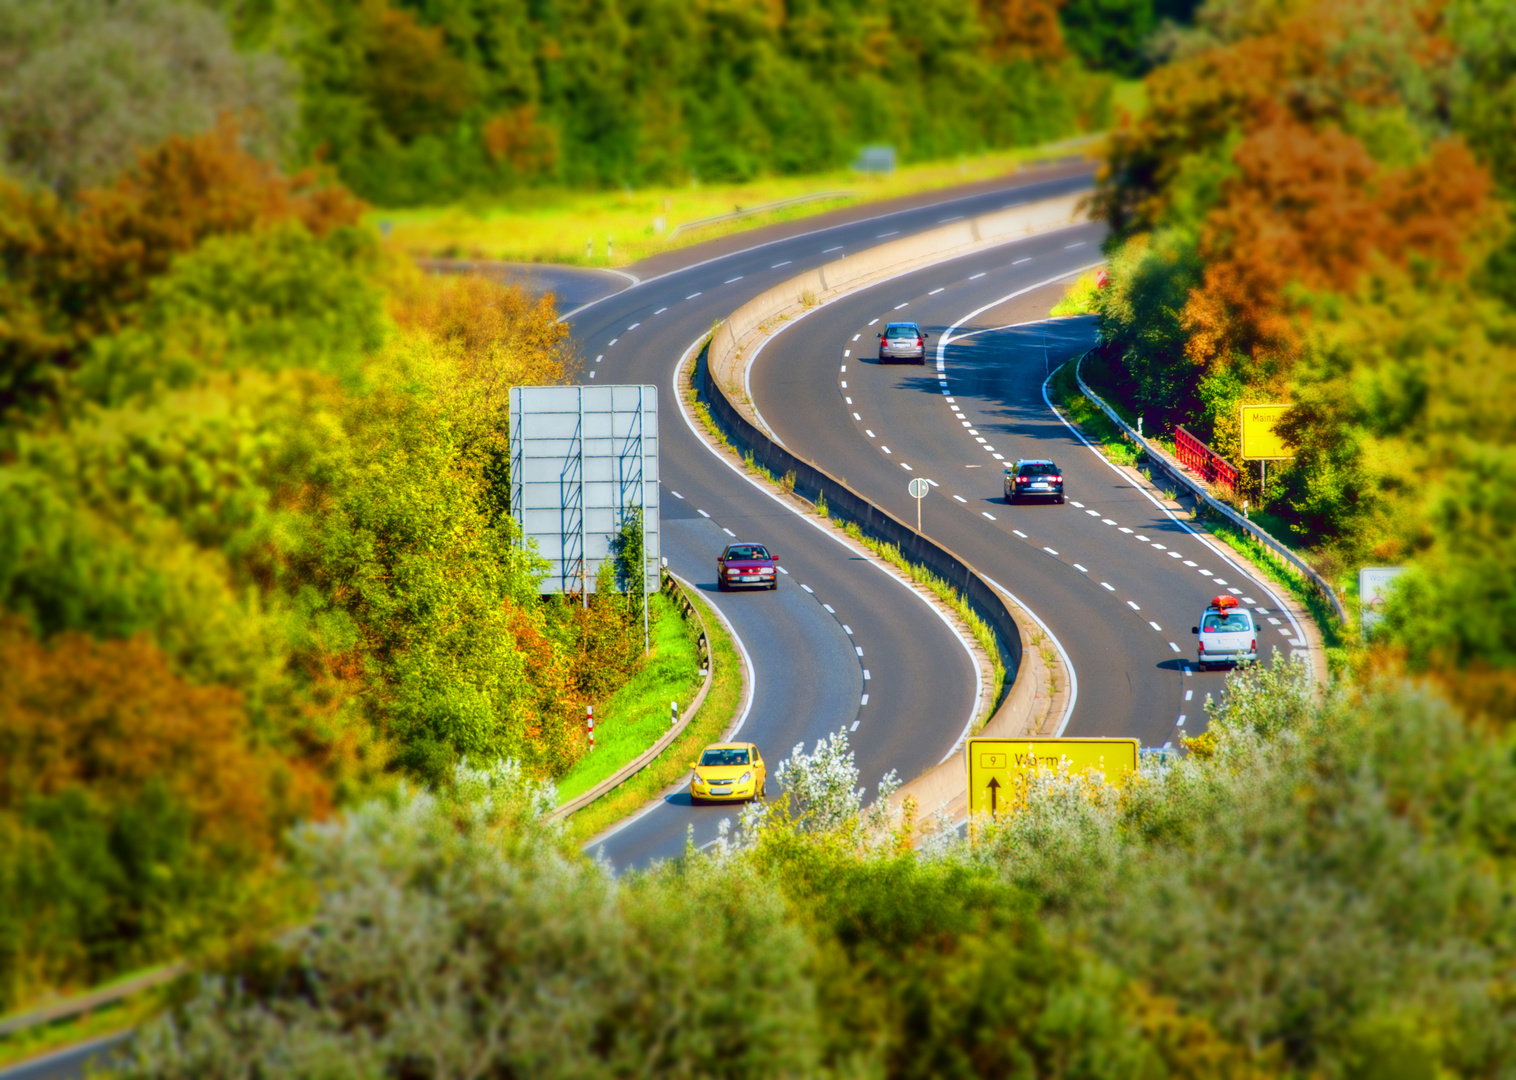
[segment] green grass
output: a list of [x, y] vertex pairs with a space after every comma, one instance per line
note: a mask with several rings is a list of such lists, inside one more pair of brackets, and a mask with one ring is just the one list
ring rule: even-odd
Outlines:
[[654, 744], [669, 728], [670, 702], [677, 699], [681, 712], [692, 702], [701, 685], [697, 644], [698, 632], [681, 617], [677, 606], [661, 592], [649, 598], [651, 653], [642, 669], [596, 709], [595, 749], [576, 764], [558, 783], [560, 801], [568, 801], [595, 786]]
[[[0, 1067], [6, 1067], [43, 1054], [136, 1026], [160, 1012], [175, 1000], [177, 993], [175, 981], [143, 989], [120, 1001], [107, 1004], [75, 1017], [37, 1025], [0, 1038]], [[145, 974], [148, 969], [133, 971], [89, 989], [102, 990]]]
[[[729, 234], [814, 215], [845, 206], [935, 190], [1015, 172], [1024, 162], [1050, 153], [1045, 147], [1026, 147], [967, 158], [905, 166], [888, 177], [865, 176], [846, 169], [806, 176], [760, 178], [749, 183], [653, 188], [637, 191], [582, 191], [535, 188], [512, 194], [508, 203], [488, 204], [478, 202], [401, 210], [374, 210], [369, 220], [389, 229], [390, 242], [412, 257], [459, 257], [613, 267]], [[688, 230], [670, 240], [668, 233], [678, 224], [803, 195], [841, 190], [855, 193], [845, 198], [805, 204]], [[664, 233], [655, 230], [656, 218], [663, 218]], [[607, 237], [613, 239], [613, 254], [606, 253]], [[587, 255], [586, 242], [593, 237], [593, 252]]]
[[582, 840], [592, 836], [638, 808], [649, 799], [688, 773], [688, 764], [706, 744], [718, 740], [734, 718], [742, 698], [741, 661], [731, 638], [709, 604], [697, 593], [690, 596], [700, 610], [706, 626], [714, 667], [711, 689], [696, 716], [665, 752], [638, 773], [571, 817], [568, 822], [570, 833]]
[[1142, 118], [1147, 108], [1146, 84], [1142, 79], [1118, 80], [1112, 87], [1112, 102], [1118, 116], [1123, 112], [1130, 114], [1135, 119]]
[[1095, 272], [1089, 272], [1081, 275], [1067, 288], [1063, 297], [1050, 311], [1052, 317], [1062, 317], [1095, 314], [1098, 296], [1097, 279]]
[[1049, 385], [1049, 396], [1080, 429], [1105, 457], [1119, 465], [1135, 465], [1142, 456], [1141, 451], [1125, 437], [1124, 432], [1092, 401], [1080, 391], [1075, 375], [1075, 359], [1070, 359], [1055, 371]]

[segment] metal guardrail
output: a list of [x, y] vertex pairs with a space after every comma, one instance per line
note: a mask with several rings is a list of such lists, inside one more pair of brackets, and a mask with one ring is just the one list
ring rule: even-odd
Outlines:
[[1084, 381], [1080, 370], [1083, 361], [1090, 353], [1086, 352], [1074, 360], [1074, 372], [1080, 391], [1095, 404], [1159, 467], [1234, 525], [1250, 534], [1299, 571], [1330, 601], [1340, 622], [1348, 624], [1347, 613], [1339, 597], [1324, 577], [1284, 544], [1225, 504], [1216, 499], [1199, 483], [1186, 473], [1182, 465], [1170, 459], [1166, 453], [1152, 445], [1136, 431]]
[[75, 1017], [102, 1007], [114, 1004], [143, 991], [169, 982], [188, 971], [185, 964], [176, 962], [113, 985], [50, 1004], [0, 1018], [0, 1038], [35, 1026]]

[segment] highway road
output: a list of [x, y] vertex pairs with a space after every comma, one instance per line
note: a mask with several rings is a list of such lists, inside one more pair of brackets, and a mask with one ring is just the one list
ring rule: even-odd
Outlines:
[[[915, 521], [916, 508], [906, 489], [911, 477], [929, 478], [935, 485], [923, 504], [923, 532], [956, 552], [1035, 611], [1057, 637], [1076, 672], [1079, 693], [1065, 735], [1137, 736], [1145, 746], [1162, 746], [1205, 729], [1203, 702], [1223, 689], [1225, 673], [1194, 671], [1195, 638], [1189, 633], [1210, 598], [1229, 592], [1257, 613], [1260, 659], [1306, 645], [1269, 584], [1256, 580], [1106, 462], [1053, 412], [1043, 394], [1047, 373], [1095, 343], [1091, 320], [1046, 320], [1069, 275], [1099, 261], [1104, 225], [1088, 224], [1041, 235], [930, 267], [838, 299], [786, 326], [757, 353], [750, 379], [752, 399], [768, 425], [791, 451], [827, 469], [903, 520]], [[1002, 467], [1020, 457], [1051, 457], [1064, 472], [1068, 502], [1003, 503]], [[916, 321], [930, 337], [926, 365], [878, 363], [875, 335], [888, 321]]]
[[[743, 477], [697, 439], [677, 408], [672, 383], [675, 364], [710, 327], [752, 297], [802, 270], [950, 220], [1085, 189], [1091, 180], [1088, 166], [1080, 164], [925, 199], [900, 207], [861, 207], [696, 248], [685, 254], [688, 265], [673, 265], [666, 255], [653, 267], [629, 267], [640, 283], [568, 315], [588, 380], [659, 386], [664, 554], [672, 571], [695, 584], [720, 608], [746, 646], [755, 678], [755, 694], [738, 737], [758, 743], [773, 762], [841, 728], [849, 730], [863, 782], [872, 785], [892, 769], [906, 779], [941, 761], [951, 751], [971, 716], [978, 686], [973, 661], [964, 641], [911, 590]], [[697, 846], [714, 840], [721, 818], [737, 818], [737, 806], [691, 807], [680, 789], [594, 846], [619, 870], [680, 854], [691, 827]], [[714, 558], [733, 537], [764, 542], [780, 556], [784, 573], [778, 593], [715, 594]]]

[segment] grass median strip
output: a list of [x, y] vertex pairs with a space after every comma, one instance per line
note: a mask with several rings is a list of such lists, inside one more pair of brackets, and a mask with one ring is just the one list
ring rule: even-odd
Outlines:
[[724, 625], [706, 600], [696, 592], [690, 592], [691, 599], [699, 608], [706, 627], [714, 666], [711, 688], [699, 711], [681, 735], [664, 753], [632, 777], [568, 819], [568, 827], [572, 834], [582, 840], [594, 835], [635, 810], [688, 772], [688, 763], [699, 750], [709, 743], [718, 740], [734, 718], [742, 700], [743, 677], [740, 657]]
[[648, 597], [652, 652], [642, 669], [596, 709], [595, 750], [580, 760], [557, 784], [561, 803], [570, 800], [600, 783], [654, 744], [669, 729], [670, 701], [678, 701], [681, 710], [688, 706], [700, 689], [701, 682], [696, 629], [684, 620], [673, 602], [661, 592]]

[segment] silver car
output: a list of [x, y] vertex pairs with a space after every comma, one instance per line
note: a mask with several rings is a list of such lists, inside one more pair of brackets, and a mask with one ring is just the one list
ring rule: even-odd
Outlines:
[[1197, 665], [1203, 671], [1213, 664], [1254, 662], [1257, 658], [1257, 627], [1250, 612], [1235, 605], [1218, 605], [1214, 603], [1206, 608], [1199, 626], [1191, 628], [1197, 639]]
[[881, 363], [888, 360], [910, 360], [925, 364], [925, 343], [927, 338], [916, 323], [889, 323], [879, 337], [879, 351], [878, 358]]

